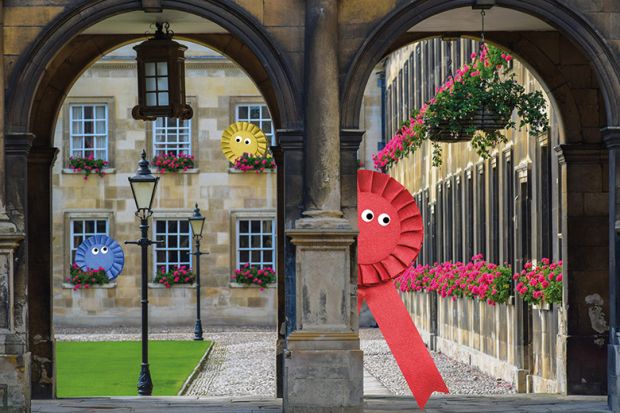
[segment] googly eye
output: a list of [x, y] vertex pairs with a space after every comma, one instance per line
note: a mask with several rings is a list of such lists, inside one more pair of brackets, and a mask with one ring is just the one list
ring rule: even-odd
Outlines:
[[242, 139], [240, 136], [237, 136], [235, 139], [235, 140], [237, 143], [241, 143]]
[[105, 246], [101, 248], [101, 253], [103, 254], [107, 254], [108, 252], [108, 248]]
[[94, 247], [91, 251], [93, 255], [97, 255], [99, 252], [99, 248]]
[[244, 142], [246, 145], [250, 145], [251, 144], [251, 140], [248, 138], [246, 138]]
[[368, 209], [366, 209], [362, 212], [361, 216], [363, 221], [368, 222], [372, 221], [373, 217], [374, 219], [374, 214], [372, 210]]
[[379, 214], [378, 221], [381, 226], [386, 226], [390, 224], [391, 219], [389, 215], [385, 213]]

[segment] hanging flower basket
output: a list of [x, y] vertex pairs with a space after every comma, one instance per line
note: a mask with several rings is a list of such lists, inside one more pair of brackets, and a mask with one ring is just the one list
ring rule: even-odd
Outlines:
[[459, 122], [459, 129], [453, 130], [449, 122], [445, 121], [440, 122], [435, 126], [429, 127], [429, 140], [436, 142], [450, 143], [457, 142], [466, 142], [472, 140], [476, 131], [491, 132], [504, 129], [510, 120], [509, 117], [503, 116], [492, 110], [486, 107], [481, 107], [470, 118]]
[[477, 131], [491, 132], [503, 129], [509, 124], [510, 118], [506, 116], [503, 116], [495, 111], [486, 107], [482, 107], [477, 110], [473, 117], [472, 122]]
[[540, 91], [526, 93], [525, 88], [516, 81], [514, 73], [509, 73], [509, 63], [512, 57], [499, 49], [482, 44], [479, 52], [471, 55], [472, 61], [461, 68], [438, 89], [436, 95], [413, 114], [380, 152], [373, 157], [377, 169], [385, 170], [419, 148], [425, 140], [430, 140], [433, 144], [433, 165], [437, 166], [442, 163], [440, 142], [450, 142], [471, 141], [472, 149], [483, 158], [490, 156], [491, 150], [498, 144], [506, 141], [506, 136], [499, 132], [505, 129], [514, 128], [518, 125], [510, 118], [515, 109], [520, 118], [518, 127], [529, 126], [530, 135], [537, 136], [548, 131], [547, 104], [543, 95]]

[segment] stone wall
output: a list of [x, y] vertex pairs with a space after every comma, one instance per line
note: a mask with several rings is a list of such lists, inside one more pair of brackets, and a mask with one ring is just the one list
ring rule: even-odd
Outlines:
[[491, 306], [485, 303], [465, 298], [452, 299], [435, 297], [433, 293], [419, 293], [409, 292], [400, 294], [423, 338], [429, 347], [477, 368], [486, 373], [513, 384], [517, 392], [550, 393], [558, 393], [565, 392], [564, 383], [558, 380], [558, 368], [564, 368], [558, 357], [557, 347], [561, 340], [558, 336], [558, 321], [562, 308], [557, 306], [552, 306], [548, 309], [533, 309], [532, 314], [533, 325], [531, 354], [532, 366], [529, 372], [519, 367], [519, 356], [516, 352], [518, 345], [512, 326], [519, 322], [515, 306], [512, 302]]
[[[60, 149], [53, 171], [54, 319], [58, 326], [135, 325], [140, 323], [140, 263], [138, 247], [122, 245], [123, 241], [136, 239], [140, 233], [134, 216], [135, 208], [127, 178], [134, 174], [141, 149], [146, 148], [149, 160], [153, 152], [152, 124], [133, 120], [130, 113], [137, 100], [136, 68], [127, 46], [97, 62], [78, 79], [70, 91], [58, 117], [54, 145]], [[153, 220], [169, 218], [184, 219], [190, 216], [196, 201], [206, 219], [202, 247], [210, 255], [202, 255], [202, 314], [206, 324], [246, 325], [275, 325], [276, 289], [231, 288], [231, 276], [237, 267], [236, 254], [235, 217], [240, 214], [275, 218], [276, 173], [241, 173], [232, 169], [219, 148], [222, 131], [234, 121], [236, 103], [263, 103], [261, 96], [250, 78], [237, 66], [221, 55], [192, 43], [187, 53], [186, 86], [188, 98], [194, 109], [192, 124], [192, 152], [195, 157], [195, 168], [185, 172], [161, 174], [155, 200]], [[123, 272], [110, 288], [75, 291], [63, 284], [70, 270], [70, 218], [98, 218], [108, 218], [110, 235], [123, 246], [126, 262]], [[103, 178], [92, 174], [86, 181], [83, 174], [67, 169], [69, 150], [68, 107], [69, 103], [107, 103], [109, 110], [109, 169]], [[195, 289], [189, 287], [159, 288], [155, 284], [149, 293], [152, 324], [179, 325], [192, 324], [195, 317]], [[153, 248], [149, 248], [149, 277], [153, 277]]]

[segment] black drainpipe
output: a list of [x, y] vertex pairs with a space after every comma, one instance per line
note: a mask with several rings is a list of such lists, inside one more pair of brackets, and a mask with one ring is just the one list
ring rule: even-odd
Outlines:
[[385, 72], [385, 69], [377, 73], [377, 85], [381, 91], [381, 138], [378, 144], [377, 150], [382, 150], [386, 143], [386, 118], [385, 120], [386, 112], [386, 89]]

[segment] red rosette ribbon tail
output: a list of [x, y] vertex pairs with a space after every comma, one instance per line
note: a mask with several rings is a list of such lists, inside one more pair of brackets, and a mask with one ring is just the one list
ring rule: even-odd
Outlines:
[[422, 217], [410, 193], [399, 183], [388, 175], [361, 169], [358, 173], [358, 224], [359, 228], [358, 247], [358, 311], [361, 307], [362, 301], [366, 301], [419, 406], [423, 408], [434, 391], [448, 393], [448, 389], [396, 289], [391, 280], [400, 275], [417, 256], [422, 243], [423, 235]]

